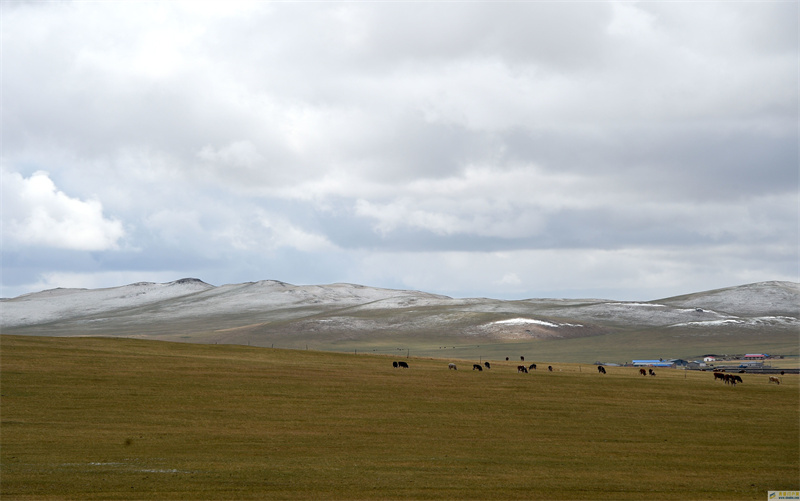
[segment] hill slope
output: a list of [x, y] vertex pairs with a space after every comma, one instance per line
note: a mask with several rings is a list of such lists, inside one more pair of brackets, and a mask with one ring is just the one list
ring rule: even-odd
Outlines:
[[15, 334], [69, 336], [73, 335], [118, 336], [211, 343], [247, 344], [298, 348], [310, 345], [317, 349], [346, 351], [355, 349], [379, 351], [408, 348], [431, 355], [447, 346], [478, 347], [485, 353], [488, 346], [527, 345], [537, 350], [568, 347], [576, 362], [634, 349], [639, 353], [649, 345], [669, 352], [664, 355], [686, 357], [700, 355], [694, 351], [745, 350], [796, 353], [800, 326], [800, 284], [789, 282], [764, 282], [645, 302], [624, 302], [596, 299], [538, 299], [507, 301], [483, 298], [458, 299], [417, 291], [384, 289], [350, 284], [313, 285], [301, 286], [270, 280], [214, 287], [197, 279], [183, 279], [164, 284], [140, 283], [105, 289], [55, 289], [2, 300], [2, 333]]

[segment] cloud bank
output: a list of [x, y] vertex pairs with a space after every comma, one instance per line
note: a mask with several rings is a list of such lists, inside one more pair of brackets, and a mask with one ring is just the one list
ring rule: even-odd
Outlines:
[[351, 282], [425, 290], [457, 296], [523, 297], [592, 295], [623, 299], [645, 299], [760, 280], [798, 280], [798, 6], [793, 3], [360, 3], [173, 2], [136, 4], [68, 2], [60, 3], [3, 3], [3, 13], [3, 296], [29, 292], [55, 276], [96, 285], [99, 277], [134, 277], [147, 281], [173, 273], [219, 284], [272, 278], [294, 283]]

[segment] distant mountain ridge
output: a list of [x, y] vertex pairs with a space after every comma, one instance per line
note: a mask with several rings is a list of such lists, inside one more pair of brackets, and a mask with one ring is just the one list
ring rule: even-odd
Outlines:
[[0, 327], [5, 334], [68, 336], [76, 335], [131, 336], [152, 339], [294, 347], [313, 345], [322, 349], [345, 350], [355, 346], [388, 346], [392, 344], [424, 346], [500, 343], [535, 343], [586, 339], [586, 345], [612, 341], [621, 335], [644, 336], [655, 336], [678, 343], [708, 341], [748, 343], [780, 342], [791, 348], [800, 330], [800, 283], [790, 282], [762, 282], [643, 302], [590, 299], [550, 299], [498, 300], [486, 298], [459, 299], [420, 291], [385, 289], [353, 284], [295, 285], [273, 280], [214, 286], [192, 277], [166, 283], [141, 282], [118, 287], [98, 289], [51, 289], [0, 301]]

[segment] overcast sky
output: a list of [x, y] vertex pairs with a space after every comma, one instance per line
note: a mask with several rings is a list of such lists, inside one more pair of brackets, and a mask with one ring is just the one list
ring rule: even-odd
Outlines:
[[457, 297], [594, 297], [645, 300], [765, 280], [798, 280], [798, 2], [230, 2], [2, 2], [2, 297], [57, 287], [103, 287], [195, 277], [215, 285], [272, 279], [298, 284], [351, 283], [434, 292]]

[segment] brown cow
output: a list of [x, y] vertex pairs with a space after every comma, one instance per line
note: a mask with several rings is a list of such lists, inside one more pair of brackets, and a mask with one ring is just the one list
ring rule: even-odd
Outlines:
[[639, 374], [640, 372], [640, 375], [646, 376], [647, 374], [646, 370], [644, 369], [640, 369]]

